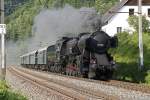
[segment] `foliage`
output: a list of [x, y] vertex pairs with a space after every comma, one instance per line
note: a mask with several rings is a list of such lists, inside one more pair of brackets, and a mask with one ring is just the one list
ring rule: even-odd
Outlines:
[[34, 2], [29, 2], [25, 4], [23, 5], [25, 6], [19, 7], [18, 7], [14, 13], [6, 18], [6, 20], [5, 20], [7, 24], [7, 39], [14, 39], [12, 40], [24, 39], [32, 36], [32, 31], [33, 19], [35, 15], [39, 12], [40, 8], [42, 8], [42, 6], [39, 2], [39, 0], [34, 0]]
[[102, 14], [103, 14], [107, 11], [113, 6], [116, 5], [114, 4], [120, 0], [96, 0], [95, 2], [95, 6], [98, 11]]
[[[60, 7], [62, 7], [66, 4], [69, 4], [77, 8], [84, 7], [82, 6], [91, 7], [96, 7], [98, 11], [103, 11], [101, 12], [108, 10], [114, 3], [115, 2], [119, 0], [101, 0], [99, 1], [103, 1], [101, 2], [98, 1], [100, 0], [26, 0], [27, 1], [20, 6], [18, 3], [18, 5], [15, 9], [12, 14], [6, 17], [5, 21], [7, 25], [7, 39], [17, 41], [18, 39], [23, 40], [21, 39], [26, 39], [32, 36], [32, 27], [34, 19], [34, 18], [39, 12], [42, 8]], [[104, 6], [107, 5], [107, 7]], [[7, 1], [6, 2], [6, 4], [8, 0]]]
[[84, 6], [85, 7], [93, 7], [95, 4], [95, 0], [56, 0], [54, 3], [54, 7], [62, 7], [66, 4], [69, 4], [73, 6], [74, 7], [79, 8]]
[[[138, 31], [138, 26], [139, 28], [138, 23], [138, 16], [134, 15], [130, 16], [129, 15], [128, 21], [129, 25], [134, 28], [137, 33]], [[150, 28], [150, 24], [149, 20], [146, 19], [146, 16], [142, 16], [142, 24], [143, 32], [150, 32], [149, 26]]]
[[150, 36], [147, 34], [143, 34], [143, 38], [144, 52], [144, 67], [143, 71], [140, 71], [139, 68], [139, 57], [138, 40], [138, 34], [135, 33], [131, 35], [132, 34], [124, 33], [119, 33], [117, 35], [119, 39], [119, 45], [117, 49], [111, 51], [117, 62], [117, 69], [115, 73], [115, 77], [119, 79], [129, 81], [141, 83], [149, 83], [150, 85], [150, 71], [149, 73], [150, 67], [150, 61], [149, 63], [150, 55], [150, 43], [149, 45], [150, 40]]
[[13, 93], [15, 92], [10, 91], [8, 85], [4, 82], [0, 81], [0, 100], [27, 100], [27, 98], [18, 93]]

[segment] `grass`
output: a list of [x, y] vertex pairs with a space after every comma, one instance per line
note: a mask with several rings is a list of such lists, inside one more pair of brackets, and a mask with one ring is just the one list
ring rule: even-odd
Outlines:
[[4, 82], [0, 81], [0, 100], [27, 100], [27, 98], [19, 93], [16, 93], [11, 91], [6, 83], [7, 82]]
[[141, 72], [141, 70], [139, 70], [139, 56], [138, 39], [138, 35], [139, 34], [135, 33], [131, 35], [130, 35], [127, 33], [121, 33], [117, 34], [119, 39], [119, 43], [118, 48], [114, 50], [110, 50], [110, 51], [113, 55], [117, 63], [117, 69], [114, 75], [116, 78], [121, 80], [134, 82], [139, 83], [143, 83], [150, 84], [150, 51], [150, 35], [148, 33], [144, 33], [143, 35], [143, 39], [144, 55], [144, 68]]

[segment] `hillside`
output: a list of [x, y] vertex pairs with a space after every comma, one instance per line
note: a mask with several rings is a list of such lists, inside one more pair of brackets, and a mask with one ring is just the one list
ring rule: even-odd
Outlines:
[[[6, 11], [9, 11], [11, 7], [11, 11], [13, 12], [9, 12], [7, 17], [6, 18], [5, 22], [6, 22], [8, 29], [7, 39], [16, 41], [17, 40], [21, 39], [26, 39], [32, 36], [32, 30], [33, 20], [36, 15], [44, 8], [49, 8], [49, 9], [53, 7], [58, 8], [58, 7], [62, 7], [66, 4], [69, 4], [76, 8], [85, 7], [94, 7], [99, 11], [104, 13], [104, 12], [119, 0], [108, 0], [110, 1], [102, 0], [20, 0], [6, 0], [5, 3], [5, 5], [9, 7]], [[103, 6], [107, 4], [107, 7]], [[11, 6], [8, 5], [12, 4], [11, 5]]]

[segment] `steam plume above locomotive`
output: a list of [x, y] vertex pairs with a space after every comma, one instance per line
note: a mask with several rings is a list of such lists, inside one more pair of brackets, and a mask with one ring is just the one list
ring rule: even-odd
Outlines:
[[71, 36], [79, 33], [86, 32], [92, 32], [96, 30], [100, 25], [100, 15], [97, 15], [97, 13], [94, 8], [89, 8], [83, 7], [79, 9], [76, 9], [68, 5], [67, 4], [64, 8], [52, 9], [45, 9], [43, 10], [35, 17], [33, 29], [33, 34], [35, 34], [35, 35], [34, 39], [35, 43], [39, 43], [39, 41], [43, 41], [43, 39], [45, 43], [49, 43], [54, 42], [59, 38], [57, 37], [61, 37], [65, 35], [71, 35]]

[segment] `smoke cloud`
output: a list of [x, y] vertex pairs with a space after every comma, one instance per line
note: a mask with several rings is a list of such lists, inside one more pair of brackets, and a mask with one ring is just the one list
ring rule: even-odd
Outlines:
[[99, 27], [100, 23], [100, 15], [97, 14], [94, 8], [89, 8], [83, 7], [79, 9], [76, 9], [68, 5], [67, 5], [63, 8], [56, 9], [52, 9], [48, 10], [48, 9], [43, 10], [35, 17], [33, 29], [33, 34], [35, 34], [34, 40], [37, 40], [37, 42], [41, 41], [51, 43], [55, 43], [55, 42], [58, 38], [68, 34], [71, 35], [76, 35], [83, 32], [90, 32], [94, 31]]

